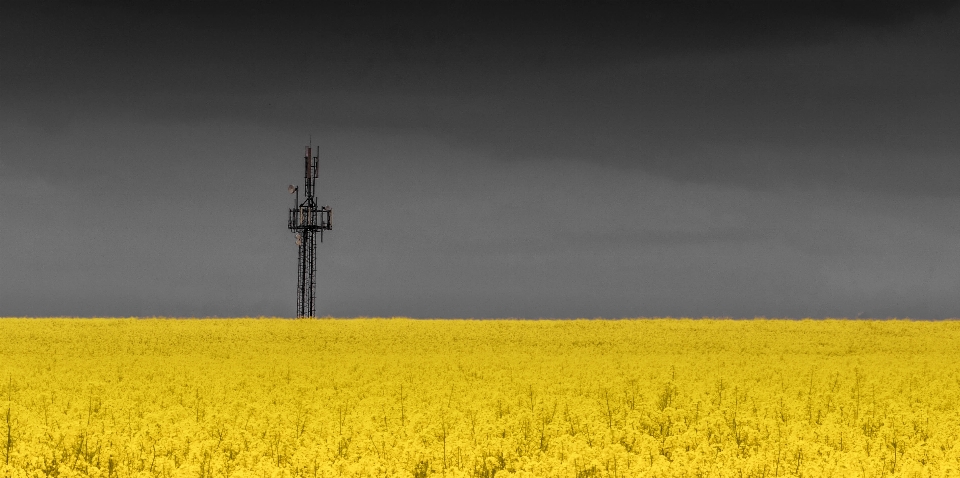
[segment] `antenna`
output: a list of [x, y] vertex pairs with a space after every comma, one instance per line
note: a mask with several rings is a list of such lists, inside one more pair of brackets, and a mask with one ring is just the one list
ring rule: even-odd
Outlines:
[[[298, 281], [297, 318], [315, 317], [316, 263], [316, 236], [318, 231], [322, 242], [324, 230], [332, 230], [331, 220], [332, 209], [327, 206], [318, 208], [314, 194], [319, 164], [319, 150], [312, 156], [312, 137], [309, 146], [305, 147], [304, 165], [305, 169], [304, 184], [305, 199], [301, 202], [297, 193], [296, 201], [297, 207], [289, 210], [288, 221], [288, 229], [296, 234], [296, 243], [298, 247]], [[292, 194], [298, 192], [298, 187], [290, 184], [287, 191]]]

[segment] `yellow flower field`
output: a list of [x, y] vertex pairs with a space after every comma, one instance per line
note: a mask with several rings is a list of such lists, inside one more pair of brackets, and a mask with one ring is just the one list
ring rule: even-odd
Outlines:
[[585, 320], [567, 321], [362, 319], [346, 320], [212, 319], [199, 320], [129, 319], [0, 319], [0, 476], [116, 476], [597, 477], [694, 477], [849, 476], [960, 477], [960, 322], [728, 320]]

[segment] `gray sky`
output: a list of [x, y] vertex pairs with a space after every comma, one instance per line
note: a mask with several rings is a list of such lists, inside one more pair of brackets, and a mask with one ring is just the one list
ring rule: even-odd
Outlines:
[[302, 183], [302, 153], [310, 137], [322, 156], [318, 199], [335, 210], [335, 228], [319, 246], [318, 315], [445, 317], [635, 317], [640, 316], [897, 317], [940, 318], [960, 316], [960, 10], [955, 3], [728, 2], [604, 3], [587, 7], [557, 2], [531, 3], [349, 4], [308, 8], [267, 3], [164, 3], [149, 10], [109, 4], [77, 5], [0, 3], [0, 316], [293, 316], [296, 296], [296, 245], [286, 226], [287, 185]]

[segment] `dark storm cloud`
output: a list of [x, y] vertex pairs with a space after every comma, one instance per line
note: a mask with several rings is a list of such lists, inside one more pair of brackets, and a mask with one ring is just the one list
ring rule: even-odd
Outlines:
[[166, 2], [154, 5], [101, 4], [46, 4], [44, 9], [16, 3], [5, 3], [3, 53], [6, 65], [3, 79], [9, 93], [55, 95], [57, 100], [78, 94], [120, 96], [125, 101], [136, 101], [138, 97], [174, 94], [216, 96], [227, 102], [232, 95], [267, 95], [290, 89], [316, 94], [328, 89], [415, 95], [489, 93], [532, 86], [524, 83], [563, 82], [596, 69], [658, 58], [836, 42], [858, 31], [885, 38], [922, 15], [941, 15], [949, 10], [945, 3], [743, 2], [618, 2], [596, 3], [535, 2], [346, 3], [309, 7], [297, 4]]
[[[329, 2], [311, 6], [278, 2], [169, 2], [135, 5], [105, 2], [60, 4], [8, 1], [5, 6], [5, 54], [27, 70], [6, 71], [11, 78], [37, 78], [32, 72], [54, 71], [33, 86], [86, 78], [106, 88], [136, 88], [183, 75], [185, 67], [208, 65], [194, 80], [209, 76], [210, 84], [181, 84], [180, 88], [244, 86], [246, 74], [266, 86], [275, 81], [299, 82], [319, 73], [387, 84], [390, 72], [434, 66], [436, 75], [474, 64], [498, 72], [506, 67], [531, 69], [556, 68], [560, 70], [655, 57], [838, 40], [855, 28], [886, 36], [924, 15], [944, 15], [956, 2], [677, 2]], [[257, 66], [281, 68], [217, 71], [219, 67]], [[346, 71], [329, 71], [328, 65]]]
[[560, 156], [637, 168], [671, 178], [762, 189], [800, 182], [811, 186], [954, 196], [960, 194], [957, 180], [960, 119], [960, 66], [955, 60], [960, 28], [955, 2], [613, 2], [600, 3], [530, 2], [346, 3], [308, 7], [293, 4], [191, 2], [135, 6], [107, 3], [4, 7], [2, 91], [4, 106], [55, 129], [86, 115], [138, 115], [175, 122], [189, 120], [240, 120], [263, 124], [303, 124], [379, 130], [427, 131], [505, 159]]

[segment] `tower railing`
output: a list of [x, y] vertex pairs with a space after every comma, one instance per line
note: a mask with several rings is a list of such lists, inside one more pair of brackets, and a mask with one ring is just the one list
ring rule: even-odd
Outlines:
[[288, 218], [288, 229], [297, 229], [326, 230], [332, 230], [331, 219], [332, 210], [325, 206], [318, 209], [311, 206], [303, 206], [298, 208], [290, 208]]

